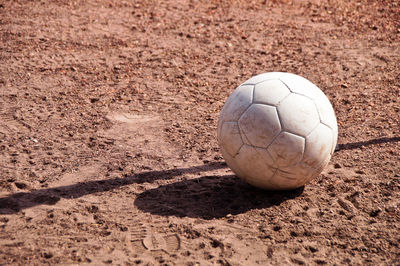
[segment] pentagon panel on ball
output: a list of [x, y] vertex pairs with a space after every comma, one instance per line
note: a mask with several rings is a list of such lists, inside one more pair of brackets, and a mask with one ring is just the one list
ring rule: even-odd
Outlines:
[[275, 107], [267, 105], [261, 104], [252, 104], [244, 113], [239, 120], [239, 126], [242, 131], [251, 145], [258, 147], [262, 147], [266, 148], [280, 132], [281, 128], [278, 115]]
[[280, 190], [293, 189], [303, 186], [318, 175], [328, 163], [336, 146], [338, 132], [336, 119], [334, 111], [328, 99], [320, 89], [305, 78], [293, 74], [280, 72], [271, 72], [255, 76], [246, 81], [235, 90], [228, 98], [221, 112], [218, 124], [218, 140], [222, 154], [228, 165], [235, 173], [239, 177], [250, 184], [265, 189], [276, 189]]

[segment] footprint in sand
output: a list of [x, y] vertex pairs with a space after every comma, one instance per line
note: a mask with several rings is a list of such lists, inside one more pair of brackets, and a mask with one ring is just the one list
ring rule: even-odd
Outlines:
[[163, 142], [163, 128], [164, 124], [161, 118], [155, 115], [136, 115], [124, 113], [111, 113], [106, 117], [115, 124], [112, 127], [103, 133], [104, 137], [114, 140], [117, 144], [134, 147], [143, 146], [143, 142], [147, 148], [160, 148], [159, 145], [164, 145], [167, 147], [169, 146]]
[[107, 115], [108, 119], [113, 122], [113, 126], [109, 129], [99, 134], [103, 137], [114, 143], [118, 146], [127, 148], [127, 149], [148, 154], [162, 154], [163, 160], [172, 162], [170, 164], [176, 163], [176, 158], [178, 151], [165, 140], [166, 134], [164, 130], [165, 124], [161, 117], [155, 114], [149, 115], [138, 115], [126, 113], [111, 113]]
[[131, 241], [130, 239], [132, 251], [136, 254], [142, 254], [147, 251], [162, 251], [168, 254], [171, 254], [175, 252], [180, 249], [181, 243], [179, 236], [175, 234], [168, 235], [152, 232], [142, 223], [138, 223], [136, 229], [131, 231]]
[[18, 121], [15, 115], [17, 108], [11, 108], [7, 111], [2, 105], [4, 104], [0, 103], [0, 133], [7, 134], [11, 134], [16, 132], [20, 132], [24, 130], [26, 130], [26, 126], [20, 121]]
[[170, 253], [176, 251], [180, 248], [180, 238], [176, 235], [166, 235], [156, 234], [153, 234], [146, 236], [142, 241], [143, 246], [148, 250], [152, 251], [161, 250], [166, 251], [164, 252]]

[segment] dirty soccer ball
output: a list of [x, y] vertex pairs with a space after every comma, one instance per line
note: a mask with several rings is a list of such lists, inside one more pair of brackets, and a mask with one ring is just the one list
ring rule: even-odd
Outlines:
[[238, 87], [228, 98], [221, 112], [218, 125], [218, 141], [224, 158], [231, 169], [242, 179], [250, 184], [263, 189], [279, 190], [294, 189], [302, 186], [320, 174], [323, 169], [328, 163], [336, 146], [338, 131], [336, 118], [330, 102], [323, 92], [316, 86], [305, 78], [289, 73], [271, 72], [258, 75], [251, 78]]

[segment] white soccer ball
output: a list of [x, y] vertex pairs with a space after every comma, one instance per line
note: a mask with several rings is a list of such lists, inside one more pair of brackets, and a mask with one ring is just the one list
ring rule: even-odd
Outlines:
[[294, 74], [278, 72], [271, 72], [258, 75], [251, 78], [238, 87], [228, 98], [221, 112], [218, 125], [218, 140], [224, 159], [236, 175], [250, 184], [263, 189], [279, 190], [294, 189], [302, 186], [320, 174], [323, 169], [328, 163], [336, 147], [338, 131], [336, 117], [330, 102], [324, 93], [316, 86], [306, 79]]

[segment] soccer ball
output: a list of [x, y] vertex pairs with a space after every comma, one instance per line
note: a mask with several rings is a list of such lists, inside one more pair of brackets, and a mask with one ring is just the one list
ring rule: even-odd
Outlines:
[[258, 75], [251, 78], [234, 90], [227, 100], [221, 112], [218, 124], [218, 140], [222, 154], [228, 165], [236, 175], [250, 184], [263, 189], [280, 190], [294, 189], [302, 186], [320, 174], [323, 169], [328, 163], [336, 147], [338, 131], [336, 117], [330, 102], [324, 93], [316, 86], [306, 79], [294, 74], [279, 72], [271, 72]]

